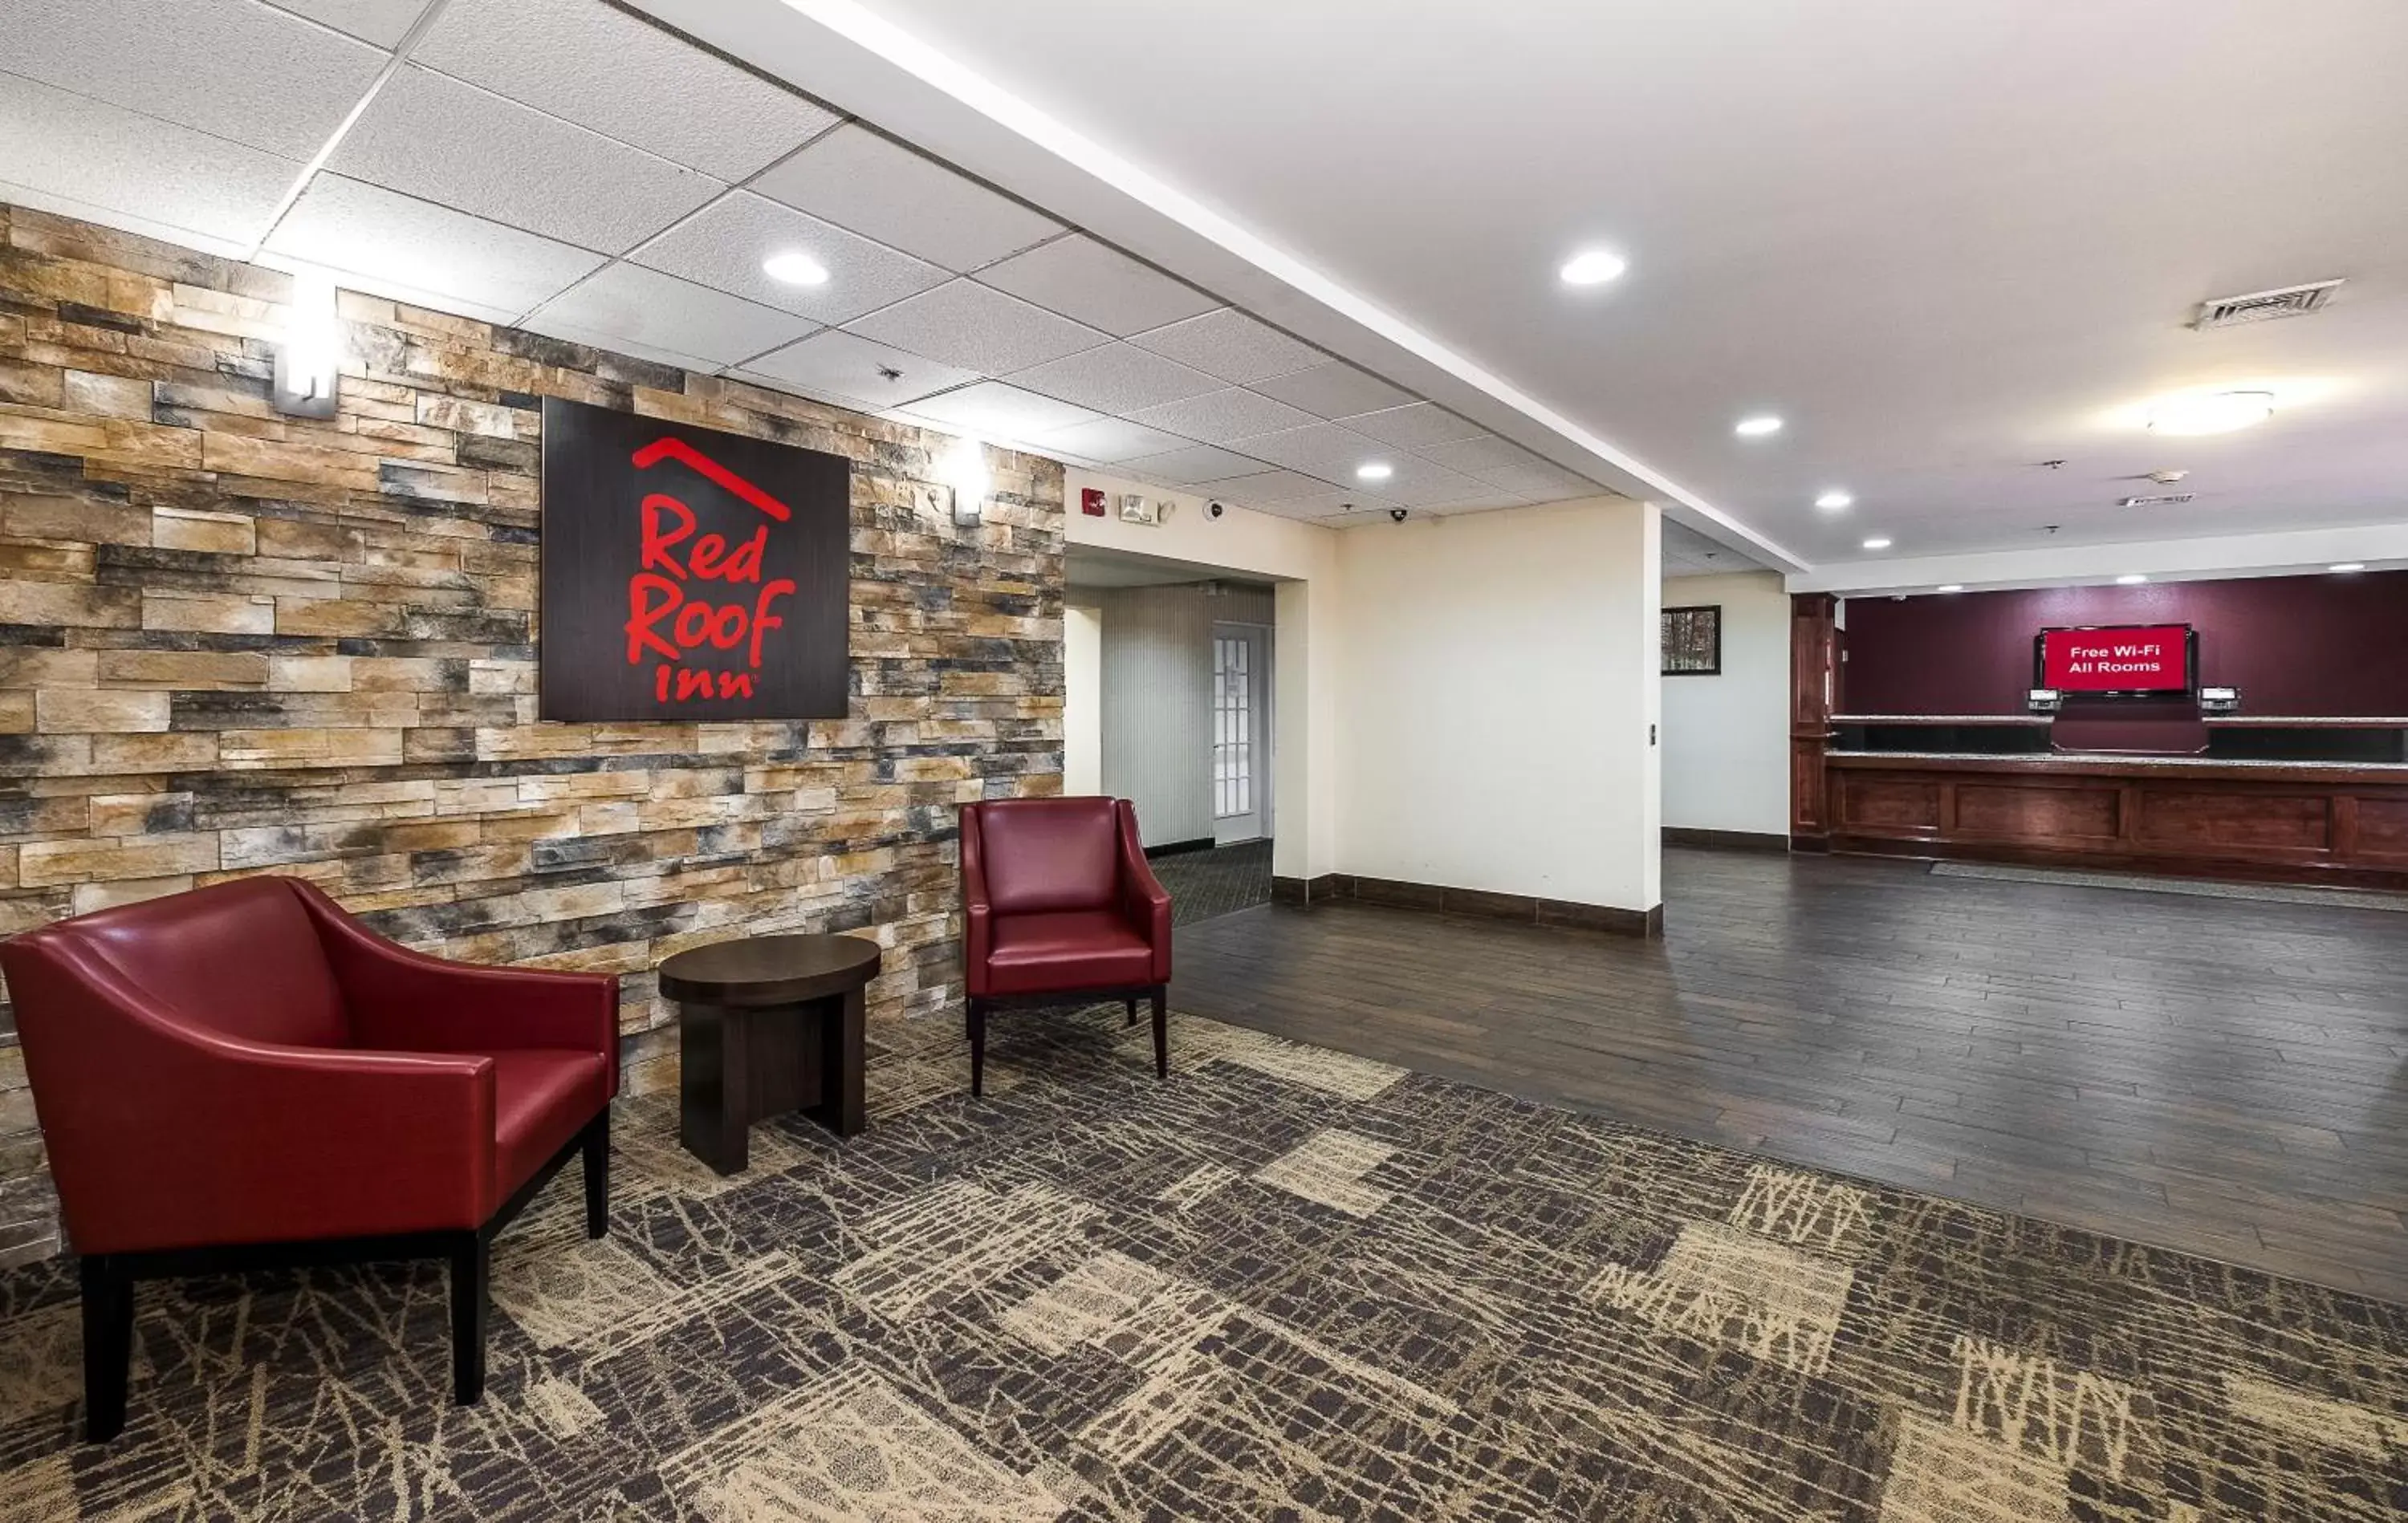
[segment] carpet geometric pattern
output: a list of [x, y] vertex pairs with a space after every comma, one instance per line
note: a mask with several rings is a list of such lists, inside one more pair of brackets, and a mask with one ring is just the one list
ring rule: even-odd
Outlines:
[[0, 1274], [0, 1516], [10, 1519], [929, 1520], [962, 1523], [1125, 1519], [1808, 1519], [1879, 1523], [2392, 1518], [2408, 1510], [2408, 1309], [1677, 1140], [1202, 1020], [1175, 1019], [1168, 1084], [1116, 1009], [999, 1021], [985, 1102], [968, 1102], [959, 1032], [931, 1022], [876, 1029], [871, 1130], [841, 1146], [801, 1121], [756, 1128], [749, 1174], [721, 1181], [678, 1149], [667, 1100], [628, 1101], [617, 1115], [613, 1235], [584, 1241], [573, 1169], [497, 1244], [490, 1383], [480, 1408], [450, 1406], [444, 1282], [439, 1268], [379, 1268], [143, 1286], [128, 1428], [106, 1448], [80, 1445], [73, 1273], [57, 1262]]
[[1183, 926], [1270, 902], [1272, 883], [1272, 841], [1259, 840], [1231, 846], [1170, 854], [1154, 860], [1151, 864], [1159, 881], [1172, 896], [1174, 923]]

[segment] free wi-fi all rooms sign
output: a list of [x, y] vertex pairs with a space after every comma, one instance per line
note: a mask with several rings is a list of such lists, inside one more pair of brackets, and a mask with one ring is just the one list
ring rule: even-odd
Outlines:
[[848, 707], [851, 463], [841, 457], [558, 399], [544, 400], [538, 712], [546, 719], [574, 721], [781, 719], [844, 717]]

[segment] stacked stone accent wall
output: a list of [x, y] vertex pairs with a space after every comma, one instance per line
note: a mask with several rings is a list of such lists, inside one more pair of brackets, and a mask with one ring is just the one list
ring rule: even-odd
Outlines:
[[[1063, 471], [1054, 463], [993, 450], [996, 491], [982, 526], [959, 529], [921, 492], [941, 436], [760, 389], [346, 292], [341, 413], [322, 423], [278, 416], [266, 400], [285, 276], [93, 226], [0, 205], [0, 932], [251, 873], [292, 873], [320, 884], [384, 933], [445, 957], [619, 973], [630, 1087], [674, 1083], [675, 1026], [652, 973], [668, 952], [751, 932], [843, 930], [873, 933], [888, 949], [872, 1008], [887, 1017], [932, 1013], [957, 1000], [956, 804], [1061, 790]], [[838, 453], [853, 461], [851, 714], [844, 721], [602, 725], [537, 722], [539, 405], [553, 394]], [[0, 1263], [56, 1251], [56, 1217], [12, 1019], [0, 1036]]]

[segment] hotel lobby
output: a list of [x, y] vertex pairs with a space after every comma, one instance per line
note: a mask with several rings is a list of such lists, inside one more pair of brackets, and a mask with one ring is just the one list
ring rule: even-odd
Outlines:
[[2112, 0], [2092, 7], [1648, 0], [1622, 7], [970, 5], [964, 0], [0, 0], [0, 1520], [932, 1520], [1699, 1518], [1750, 1523], [2364, 1522], [2408, 1516], [2408, 13], [2385, 1]]

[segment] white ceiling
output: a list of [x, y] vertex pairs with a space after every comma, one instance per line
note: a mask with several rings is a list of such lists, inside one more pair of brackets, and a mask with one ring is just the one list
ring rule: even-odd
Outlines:
[[[697, 370], [721, 373], [1305, 519], [1384, 510], [1470, 511], [1598, 493], [1598, 486], [807, 96], [597, 0], [0, 0], [0, 197], [123, 225], [230, 255], [332, 270], [342, 284]], [[805, 251], [830, 272], [819, 286], [782, 285], [761, 271], [767, 255]], [[1355, 468], [1375, 461], [1391, 470], [1376, 488], [1356, 483]]]
[[[1528, 0], [1442, 8], [1377, 0], [1222, 0], [1211, 6], [996, 6], [981, 0], [636, 0], [885, 121], [1173, 269], [1198, 275], [1288, 328], [1598, 477], [1813, 564], [2402, 522], [2408, 505], [2408, 7], [2394, 0], [2116, 0], [2105, 3], [1649, 0], [1582, 7]], [[2176, 441], [2145, 431], [2137, 405], [2174, 391], [2272, 383], [2285, 402], [2272, 423], [2225, 437]], [[2207, 334], [2186, 326], [2201, 299], [2338, 276], [2349, 281], [2324, 314]], [[1575, 249], [1603, 245], [1631, 260], [1621, 282], [1572, 292], [1553, 272]], [[2173, 509], [2122, 509], [2144, 473], [2183, 468], [2197, 500]], [[1730, 424], [1761, 408], [1788, 420], [1774, 438], [1738, 440]], [[1484, 404], [1517, 410], [1573, 447], [1561, 450]], [[1853, 491], [1855, 506], [1826, 515], [1811, 502], [1830, 486]]]

